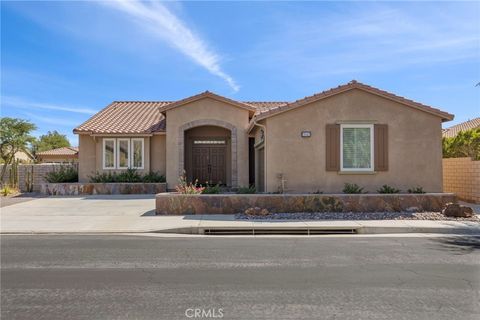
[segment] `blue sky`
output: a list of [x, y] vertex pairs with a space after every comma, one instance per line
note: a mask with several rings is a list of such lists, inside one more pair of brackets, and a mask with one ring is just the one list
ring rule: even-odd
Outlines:
[[444, 125], [449, 126], [480, 115], [480, 87], [474, 87], [480, 80], [480, 2], [199, 2], [75, 1], [44, 2], [1, 1], [1, 115], [28, 119], [38, 125], [37, 135], [54, 129], [66, 134], [75, 146], [78, 140], [71, 130], [113, 100], [176, 100], [207, 90], [238, 100], [270, 100], [291, 101], [342, 84], [354, 79], [455, 114], [455, 120]]

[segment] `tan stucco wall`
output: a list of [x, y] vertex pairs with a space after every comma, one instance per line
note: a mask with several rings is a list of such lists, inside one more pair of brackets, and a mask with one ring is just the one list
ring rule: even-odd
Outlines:
[[96, 144], [94, 138], [88, 135], [79, 135], [79, 182], [88, 182], [88, 176], [95, 172], [96, 168]]
[[71, 163], [69, 162], [77, 163], [78, 161], [78, 156], [71, 156], [51, 155], [45, 155], [43, 156], [39, 156], [39, 162], [44, 163], [55, 163], [66, 162]]
[[167, 159], [166, 166], [167, 172], [166, 176], [169, 189], [174, 188], [178, 180], [179, 171], [184, 168], [179, 168], [179, 128], [185, 124], [197, 120], [218, 120], [230, 123], [237, 129], [237, 160], [238, 182], [239, 186], [248, 185], [248, 135], [247, 130], [249, 115], [247, 110], [222, 102], [209, 98], [204, 98], [167, 111], [166, 113], [167, 123], [167, 134], [166, 138], [167, 152]]
[[160, 174], [165, 175], [166, 173], [166, 135], [153, 135], [150, 139], [150, 166], [151, 170], [155, 172], [159, 172]]
[[[314, 192], [318, 190], [325, 192], [341, 192], [345, 182], [356, 183], [373, 193], [385, 183], [404, 190], [416, 186], [421, 186], [428, 192], [442, 192], [441, 118], [369, 93], [355, 89], [266, 119], [267, 131], [267, 192], [277, 191], [279, 183], [277, 177], [279, 173], [283, 173], [288, 192]], [[366, 120], [376, 123], [388, 124], [389, 146], [389, 171], [372, 174], [343, 174], [325, 171], [325, 125], [339, 121], [355, 121]], [[312, 132], [311, 138], [304, 138], [300, 136], [302, 130], [308, 130]]]

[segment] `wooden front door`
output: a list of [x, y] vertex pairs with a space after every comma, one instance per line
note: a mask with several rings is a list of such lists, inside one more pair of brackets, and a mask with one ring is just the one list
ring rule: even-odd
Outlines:
[[198, 180], [199, 184], [205, 184], [207, 181], [211, 184], [226, 184], [226, 150], [225, 146], [204, 146], [194, 146], [192, 149], [192, 181]]

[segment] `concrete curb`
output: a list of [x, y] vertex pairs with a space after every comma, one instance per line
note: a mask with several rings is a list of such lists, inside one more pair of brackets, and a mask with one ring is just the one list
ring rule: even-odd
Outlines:
[[190, 235], [202, 235], [206, 229], [240, 230], [247, 229], [265, 229], [281, 231], [298, 230], [327, 230], [345, 229], [350, 228], [356, 230], [356, 234], [364, 235], [399, 234], [413, 233], [418, 234], [447, 234], [451, 235], [455, 234], [468, 235], [480, 235], [480, 225], [477, 227], [466, 227], [462, 228], [454, 227], [412, 227], [394, 226], [390, 227], [386, 226], [315, 226], [311, 227], [305, 226], [301, 227], [285, 226], [270, 227], [254, 226], [250, 227], [222, 226], [213, 226], [203, 225], [200, 227], [187, 227], [163, 229], [122, 230], [97, 230], [93, 231], [71, 230], [45, 230], [41, 231], [23, 230], [16, 230], [5, 232], [0, 232], [0, 235], [25, 234], [35, 235], [38, 234], [89, 234], [93, 235], [98, 234], [117, 234], [122, 233], [137, 234], [150, 233]]

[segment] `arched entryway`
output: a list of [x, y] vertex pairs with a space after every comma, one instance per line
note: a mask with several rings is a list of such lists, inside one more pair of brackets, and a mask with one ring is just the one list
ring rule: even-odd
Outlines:
[[218, 183], [233, 187], [237, 187], [237, 143], [236, 128], [229, 123], [217, 120], [197, 120], [181, 126], [179, 134], [179, 145], [183, 146], [180, 151], [180, 170], [185, 170], [188, 180], [193, 181], [198, 179], [199, 183], [203, 183], [207, 182], [214, 184]]

